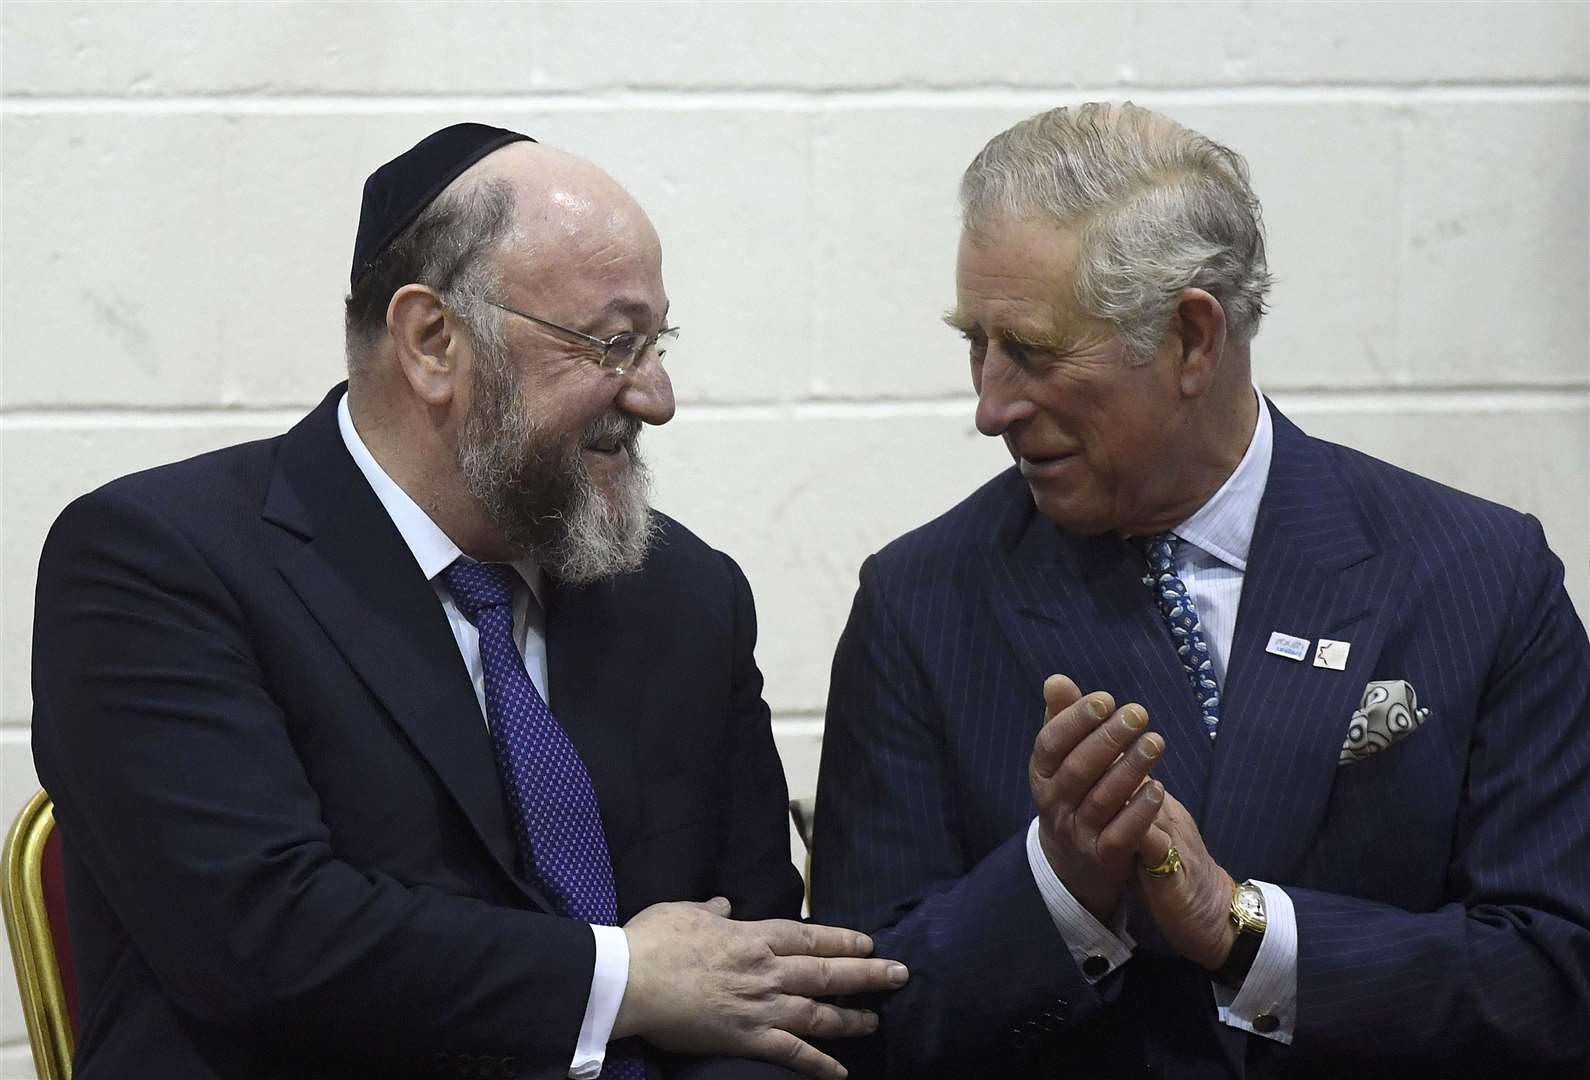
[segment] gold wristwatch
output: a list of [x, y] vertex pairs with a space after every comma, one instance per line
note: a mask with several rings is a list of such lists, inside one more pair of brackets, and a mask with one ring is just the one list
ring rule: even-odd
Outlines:
[[1229, 917], [1236, 931], [1236, 938], [1227, 959], [1213, 976], [1225, 985], [1235, 988], [1240, 986], [1248, 973], [1259, 950], [1267, 926], [1263, 892], [1249, 880], [1235, 887], [1229, 910]]

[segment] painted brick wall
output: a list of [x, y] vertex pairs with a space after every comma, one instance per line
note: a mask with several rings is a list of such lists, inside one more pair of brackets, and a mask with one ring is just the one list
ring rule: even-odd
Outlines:
[[[286, 4], [10, 3], [0, 6], [3, 236], [0, 410], [4, 525], [0, 572], [0, 813], [8, 816], [36, 784], [27, 748], [29, 641], [37, 551], [48, 523], [70, 498], [122, 472], [286, 428], [340, 376], [340, 305], [363, 175], [435, 127], [470, 117], [518, 128], [602, 162], [651, 211], [666, 245], [669, 292], [687, 343], [672, 370], [682, 406], [675, 424], [649, 436], [662, 506], [741, 559], [760, 600], [762, 665], [793, 790], [812, 790], [830, 657], [864, 555], [947, 507], [1005, 462], [999, 446], [976, 435], [962, 347], [936, 320], [952, 299], [956, 177], [984, 140], [1018, 118], [1057, 104], [1129, 96], [1226, 142], [1247, 155], [1266, 211], [1276, 292], [1255, 352], [1261, 385], [1306, 428], [1540, 516], [1582, 613], [1590, 612], [1589, 7], [1580, 3], [1091, 4]], [[0, 1076], [32, 1076], [14, 994], [0, 991]]]

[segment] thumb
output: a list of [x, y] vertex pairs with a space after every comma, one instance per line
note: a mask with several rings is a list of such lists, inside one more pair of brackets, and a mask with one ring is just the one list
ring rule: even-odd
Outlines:
[[731, 902], [724, 896], [715, 896], [701, 905], [713, 914], [723, 918], [729, 918], [732, 912]]

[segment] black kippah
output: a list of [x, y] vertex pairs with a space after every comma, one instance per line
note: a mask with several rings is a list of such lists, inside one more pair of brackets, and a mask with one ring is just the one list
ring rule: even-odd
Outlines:
[[444, 128], [426, 137], [409, 150], [378, 168], [365, 182], [349, 283], [354, 288], [384, 250], [452, 181], [487, 154], [516, 141], [536, 141], [518, 132], [476, 123], [461, 123]]

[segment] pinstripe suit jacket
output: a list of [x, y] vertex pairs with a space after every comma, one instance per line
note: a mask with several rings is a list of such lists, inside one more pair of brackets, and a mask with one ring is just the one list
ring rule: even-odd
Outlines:
[[[909, 988], [884, 1003], [881, 1032], [851, 1055], [860, 1076], [1426, 1077], [1583, 1075], [1590, 1058], [1590, 648], [1537, 521], [1304, 434], [1277, 412], [1273, 461], [1253, 540], [1224, 692], [1220, 736], [1211, 747], [1162, 623], [1143, 584], [1141, 555], [1116, 537], [1072, 537], [1039, 516], [1017, 471], [1004, 472], [948, 513], [869, 558], [835, 661], [819, 789], [813, 891], [814, 917], [872, 931], [880, 954], [902, 958], [914, 972]], [[1171, 952], [1141, 912], [1129, 915], [1138, 946], [1131, 961], [1093, 987], [1079, 973], [1052, 925], [1027, 868], [1023, 834], [1034, 811], [1024, 778], [1042, 713], [1041, 680], [1055, 671], [1145, 705], [1168, 747], [1157, 773], [1197, 818], [1211, 853], [1235, 879], [1260, 878], [1286, 887], [1297, 912], [1299, 1017], [1291, 1048], [1218, 1024], [1207, 975]], [[1337, 767], [1348, 719], [1369, 679], [1408, 679], [1431, 714], [1425, 726], [1375, 759]], [[1265, 653], [1271, 631], [1351, 642], [1346, 671], [1325, 670]]]

